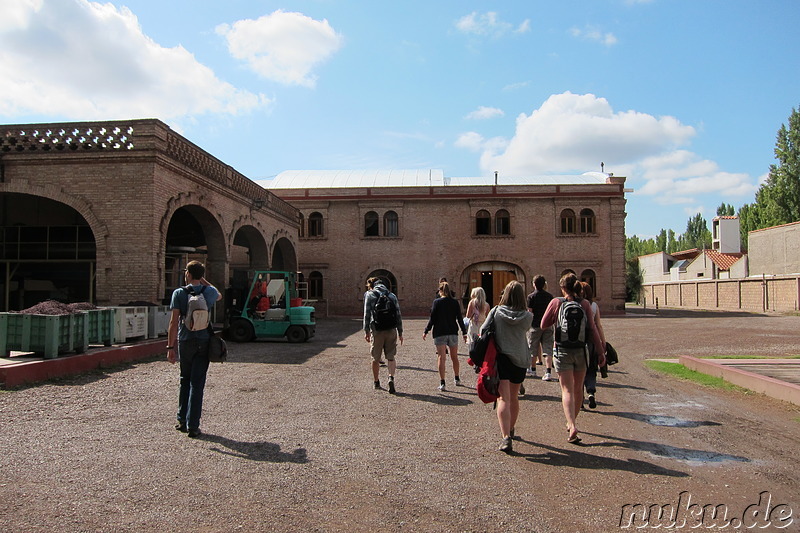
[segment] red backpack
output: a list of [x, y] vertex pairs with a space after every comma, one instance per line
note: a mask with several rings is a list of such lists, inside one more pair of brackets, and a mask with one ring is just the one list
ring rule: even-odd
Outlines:
[[490, 403], [496, 401], [499, 397], [499, 377], [496, 365], [496, 357], [497, 353], [494, 335], [491, 335], [486, 349], [485, 357], [478, 376], [476, 387], [479, 398], [485, 403]]

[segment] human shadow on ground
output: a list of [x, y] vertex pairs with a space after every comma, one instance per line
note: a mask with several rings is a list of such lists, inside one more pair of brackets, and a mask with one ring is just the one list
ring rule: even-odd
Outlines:
[[705, 420], [688, 420], [666, 415], [649, 415], [637, 413], [608, 411], [596, 411], [598, 414], [626, 418], [643, 422], [656, 426], [686, 428], [692, 428], [704, 426], [719, 426], [723, 424]]
[[613, 440], [618, 442], [603, 442], [590, 444], [591, 446], [606, 447], [619, 447], [642, 451], [661, 457], [679, 460], [691, 463], [718, 463], [730, 461], [739, 462], [750, 462], [749, 458], [711, 451], [684, 448], [658, 443], [637, 440], [586, 432], [581, 432], [585, 435], [591, 435], [599, 438]]
[[602, 378], [597, 381], [598, 388], [621, 389], [644, 390], [648, 390], [644, 387], [636, 386], [635, 385], [623, 384], [618, 383], [604, 380]]
[[595, 445], [586, 445], [582, 443], [578, 445], [569, 445], [570, 449], [564, 449], [521, 439], [518, 440], [543, 449], [543, 453], [521, 453], [515, 450], [511, 455], [521, 457], [531, 462], [557, 467], [564, 466], [587, 469], [628, 471], [637, 474], [649, 474], [672, 477], [690, 477], [688, 473], [663, 467], [649, 462], [636, 459], [618, 459], [598, 456], [587, 453], [581, 450]]
[[211, 447], [211, 450], [222, 454], [249, 460], [278, 463], [293, 463], [304, 464], [308, 462], [307, 453], [305, 448], [298, 448], [291, 452], [282, 452], [279, 444], [262, 441], [258, 442], [248, 442], [238, 441], [217, 435], [207, 433], [203, 433], [198, 440], [216, 443], [225, 448]]
[[417, 371], [422, 372], [435, 373], [439, 370], [435, 368], [424, 368], [413, 366], [402, 365], [398, 365], [397, 368], [398, 370], [402, 370]]
[[471, 404], [475, 402], [466, 398], [455, 397], [448, 395], [453, 391], [448, 391], [444, 394], [433, 395], [412, 393], [405, 393], [401, 391], [397, 391], [396, 396], [418, 401], [422, 401], [439, 405], [456, 406], [463, 406]]

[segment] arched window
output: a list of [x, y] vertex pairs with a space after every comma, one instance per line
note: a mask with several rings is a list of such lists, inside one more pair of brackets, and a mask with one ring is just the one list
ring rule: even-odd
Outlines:
[[580, 213], [580, 233], [587, 234], [592, 234], [596, 233], [595, 214], [591, 209], [583, 209]]
[[476, 213], [476, 226], [475, 235], [491, 235], [491, 217], [489, 212], [485, 210], [481, 210]]
[[384, 216], [384, 231], [383, 235], [386, 237], [395, 237], [399, 236], [398, 217], [397, 213], [393, 211], [387, 211]]
[[591, 286], [594, 298], [597, 298], [596, 276], [594, 271], [590, 269], [587, 269], [582, 272], [580, 277], [580, 281], [588, 284]]
[[308, 297], [312, 299], [319, 299], [323, 298], [323, 277], [321, 273], [317, 271], [314, 271], [309, 274], [308, 281]]
[[495, 235], [510, 235], [510, 216], [507, 210], [502, 209], [498, 210], [495, 216]]
[[[374, 277], [378, 277], [383, 279], [388, 289], [397, 296], [399, 297], [397, 289], [397, 281], [394, 275], [390, 271], [382, 269], [377, 270], [373, 271], [367, 276], [367, 279]], [[366, 286], [366, 279], [365, 284]]]
[[299, 237], [305, 237], [305, 218], [303, 214], [299, 212]]
[[364, 235], [368, 237], [371, 236], [379, 236], [379, 218], [377, 212], [371, 211], [366, 213], [364, 219]]
[[573, 210], [569, 209], [566, 209], [561, 212], [560, 218], [561, 222], [561, 234], [574, 234], [576, 229], [575, 226], [575, 214]]
[[559, 279], [568, 274], [575, 274], [575, 272], [571, 269], [566, 269], [562, 271], [559, 277]]
[[309, 237], [321, 237], [324, 235], [323, 220], [323, 216], [318, 212], [314, 212], [309, 215], [308, 222], [308, 233]]

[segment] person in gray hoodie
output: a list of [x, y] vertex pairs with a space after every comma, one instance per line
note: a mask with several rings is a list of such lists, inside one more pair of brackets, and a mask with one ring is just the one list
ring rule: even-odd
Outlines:
[[533, 316], [527, 309], [524, 288], [518, 281], [512, 281], [504, 288], [499, 305], [492, 309], [481, 329], [481, 333], [490, 327], [493, 320], [495, 331], [495, 340], [497, 347], [497, 368], [500, 380], [499, 387], [500, 398], [497, 403], [497, 415], [503, 440], [498, 450], [508, 453], [512, 453], [512, 440], [515, 435], [515, 426], [519, 412], [519, 389], [525, 378], [530, 362], [530, 356], [527, 340], [527, 335]]

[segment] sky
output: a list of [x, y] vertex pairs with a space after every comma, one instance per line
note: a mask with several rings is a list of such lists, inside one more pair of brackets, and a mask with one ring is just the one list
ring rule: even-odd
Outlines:
[[648, 238], [665, 228], [684, 233], [687, 220], [699, 212], [710, 223], [722, 201], [737, 208], [751, 201], [774, 161], [776, 133], [800, 104], [800, 0], [578, 0], [566, 2], [535, 0], [405, 0], [399, 3], [380, 0], [112, 0], [0, 0], [0, 124], [156, 118], [247, 177], [264, 184], [284, 170], [442, 169], [447, 177], [505, 176], [530, 177], [601, 171], [627, 177], [626, 234]]

